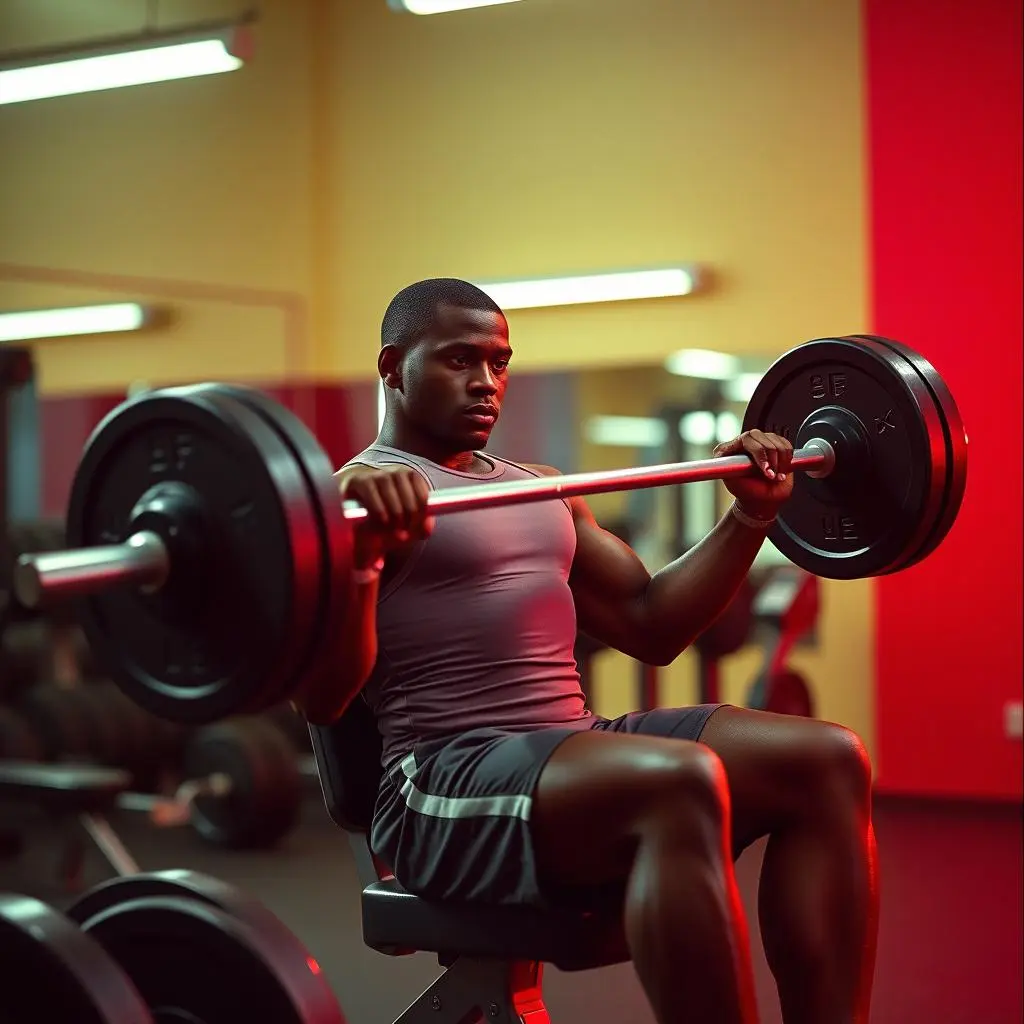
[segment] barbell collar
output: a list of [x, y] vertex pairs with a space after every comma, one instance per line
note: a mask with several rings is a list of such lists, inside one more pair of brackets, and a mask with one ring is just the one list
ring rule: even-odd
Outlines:
[[836, 454], [833, 445], [828, 441], [822, 438], [811, 438], [799, 451], [820, 453], [822, 457], [821, 463], [817, 466], [805, 465], [803, 468], [809, 478], [824, 479], [831, 475], [835, 468], [836, 462]]
[[[474, 485], [430, 494], [427, 504], [428, 513], [435, 515], [577, 496], [648, 488], [755, 475], [762, 471], [746, 456], [729, 456], [678, 463], [533, 478], [497, 484]], [[831, 473], [835, 465], [835, 453], [828, 441], [814, 437], [792, 455], [791, 468], [824, 477]], [[347, 521], [356, 522], [366, 518], [367, 510], [356, 501], [343, 502], [343, 515]]]

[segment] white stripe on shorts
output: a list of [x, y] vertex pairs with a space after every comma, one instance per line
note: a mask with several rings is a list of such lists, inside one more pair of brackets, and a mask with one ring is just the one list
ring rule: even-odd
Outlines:
[[487, 816], [511, 817], [528, 820], [532, 799], [529, 795], [501, 795], [474, 797], [445, 797], [424, 793], [415, 786], [412, 780], [417, 768], [414, 754], [409, 754], [400, 764], [406, 780], [399, 790], [408, 808], [423, 814], [444, 819], [456, 819]]

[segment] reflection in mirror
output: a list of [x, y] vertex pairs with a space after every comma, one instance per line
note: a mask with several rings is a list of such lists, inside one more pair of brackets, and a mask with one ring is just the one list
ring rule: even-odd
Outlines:
[[[692, 350], [668, 360], [665, 366], [649, 365], [584, 369], [561, 373], [517, 373], [511, 378], [502, 413], [488, 447], [494, 452], [517, 461], [550, 464], [564, 472], [585, 472], [710, 458], [716, 444], [740, 434], [746, 405], [769, 361]], [[721, 482], [696, 482], [687, 485], [590, 496], [588, 502], [602, 525], [628, 530], [638, 553], [652, 572], [678, 556], [705, 536], [727, 509], [731, 496]], [[770, 541], [764, 545], [755, 566], [789, 564]]]

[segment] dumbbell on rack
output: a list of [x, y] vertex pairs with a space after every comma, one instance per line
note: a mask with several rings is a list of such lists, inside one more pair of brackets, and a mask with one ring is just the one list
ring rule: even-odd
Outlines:
[[295, 827], [300, 810], [303, 792], [302, 774], [292, 744], [273, 723], [254, 717], [228, 720], [198, 730], [186, 741], [183, 764], [184, 780], [172, 797], [127, 792], [117, 800], [120, 809], [145, 811], [157, 825], [189, 824], [208, 843], [236, 849], [265, 848], [276, 844]]
[[[172, 796], [132, 791], [132, 776], [125, 771], [91, 764], [50, 764], [16, 761], [0, 763], [0, 801], [29, 803], [56, 815], [77, 817], [84, 831], [119, 875], [135, 875], [139, 868], [106, 816], [114, 810], [143, 811], [156, 826], [189, 825], [200, 838], [211, 844], [234, 849], [265, 848], [274, 845], [294, 828], [301, 809], [304, 776], [290, 742], [268, 721], [257, 718], [239, 718], [200, 729], [188, 739], [184, 756], [184, 780]], [[78, 834], [68, 843], [62, 865], [63, 880], [71, 889], [78, 888], [85, 852], [84, 835]]]
[[165, 871], [112, 880], [90, 889], [63, 913], [35, 899], [18, 895], [0, 895], [0, 946], [4, 954], [4, 984], [0, 994], [0, 1019], [6, 1022], [66, 1021], [78, 1024], [159, 1024], [172, 1021], [193, 1024], [235, 1024], [268, 1020], [278, 1024], [344, 1024], [345, 1018], [315, 959], [285, 924], [257, 900], [224, 882], [190, 871]]

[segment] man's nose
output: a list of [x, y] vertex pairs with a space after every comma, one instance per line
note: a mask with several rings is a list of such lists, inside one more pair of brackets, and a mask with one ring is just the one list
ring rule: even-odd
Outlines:
[[495, 379], [489, 368], [485, 366], [480, 371], [473, 375], [470, 385], [474, 393], [481, 393], [491, 395], [496, 393], [498, 389]]

